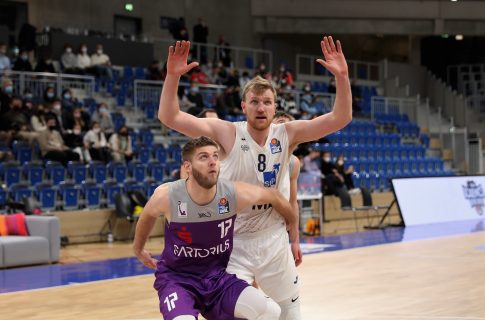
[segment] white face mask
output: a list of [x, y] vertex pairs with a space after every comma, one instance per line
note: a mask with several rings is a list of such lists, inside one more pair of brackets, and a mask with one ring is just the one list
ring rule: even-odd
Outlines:
[[342, 160], [338, 160], [337, 163], [338, 165], [342, 166], [344, 163], [344, 161]]
[[66, 48], [66, 53], [71, 53], [72, 52], [72, 48]]
[[98, 49], [97, 52], [97, 54], [101, 55], [102, 53], [103, 55], [103, 50], [102, 49]]
[[95, 128], [94, 127], [93, 132], [97, 134], [98, 133], [100, 132], [100, 128]]
[[59, 111], [61, 109], [61, 105], [59, 104], [55, 104], [54, 106], [53, 104], [53, 109]]
[[325, 157], [322, 159], [326, 162], [330, 162], [331, 158], [330, 160], [330, 157]]
[[73, 132], [75, 135], [79, 135], [81, 132], [81, 130], [79, 129], [74, 129]]
[[81, 52], [83, 53], [87, 53], [87, 48], [83, 47], [82, 49], [81, 47]]

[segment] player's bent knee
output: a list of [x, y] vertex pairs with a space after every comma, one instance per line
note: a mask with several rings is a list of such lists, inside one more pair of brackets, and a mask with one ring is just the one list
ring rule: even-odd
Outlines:
[[266, 299], [266, 307], [265, 311], [256, 318], [256, 320], [277, 320], [280, 318], [281, 310], [279, 305], [271, 299]]
[[192, 320], [197, 319], [194, 316], [190, 315], [181, 315], [176, 317], [172, 320]]
[[279, 319], [282, 320], [301, 320], [300, 303], [300, 299], [296, 298], [297, 299], [289, 299], [278, 303], [278, 304], [281, 309], [281, 314]]

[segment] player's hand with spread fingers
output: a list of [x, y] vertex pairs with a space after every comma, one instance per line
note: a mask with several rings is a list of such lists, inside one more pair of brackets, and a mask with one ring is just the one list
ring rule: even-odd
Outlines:
[[175, 46], [170, 46], [169, 49], [167, 63], [167, 74], [170, 75], [180, 76], [186, 73], [193, 68], [199, 65], [198, 62], [194, 62], [187, 64], [188, 55], [190, 51], [190, 41], [177, 41]]
[[149, 252], [145, 250], [141, 250], [141, 251], [135, 253], [140, 262], [141, 262], [146, 266], [152, 269], [156, 270], [157, 268], [157, 260], [153, 258]]
[[325, 36], [321, 42], [321, 48], [325, 59], [317, 59], [316, 61], [322, 65], [328, 70], [335, 76], [348, 76], [348, 68], [347, 63], [345, 57], [343, 53], [341, 44], [338, 39], [335, 44], [331, 36]]

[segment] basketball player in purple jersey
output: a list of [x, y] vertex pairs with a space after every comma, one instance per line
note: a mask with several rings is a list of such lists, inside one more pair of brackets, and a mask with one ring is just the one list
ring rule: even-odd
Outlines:
[[[190, 140], [182, 149], [183, 167], [189, 175], [188, 179], [167, 183], [158, 187], [146, 205], [137, 224], [134, 243], [134, 251], [139, 260], [145, 265], [156, 270], [156, 278], [154, 286], [158, 291], [160, 303], [160, 309], [164, 319], [196, 319], [200, 312], [206, 319], [278, 319], [281, 311], [279, 306], [274, 301], [232, 274], [227, 274], [226, 269], [233, 246], [233, 234], [236, 212], [255, 203], [260, 204], [269, 203], [283, 215], [291, 224], [295, 223], [296, 217], [288, 201], [276, 190], [218, 178], [219, 172], [219, 147], [212, 139], [205, 137]], [[143, 248], [156, 220], [163, 214], [166, 220], [165, 231], [165, 246], [161, 258], [158, 262]]]
[[[336, 84], [336, 96], [333, 111], [310, 120], [299, 120], [281, 124], [271, 124], [276, 108], [276, 91], [270, 82], [257, 76], [247, 83], [243, 91], [241, 106], [248, 121], [234, 123], [217, 119], [197, 118], [180, 110], [177, 94], [180, 76], [199, 64], [195, 62], [186, 64], [191, 42], [182, 41], [169, 48], [167, 64], [167, 74], [161, 95], [158, 117], [163, 124], [190, 137], [207, 136], [215, 140], [221, 147], [221, 177], [236, 181], [242, 181], [261, 186], [279, 189], [288, 199], [289, 195], [288, 179], [289, 157], [296, 145], [309, 141], [313, 141], [342, 128], [352, 120], [352, 98], [347, 64], [339, 40], [335, 44], [332, 37], [324, 37], [320, 44], [324, 58], [316, 60], [334, 75]], [[239, 213], [235, 224], [234, 247], [227, 270], [250, 283], [256, 280], [261, 289], [281, 306], [281, 319], [301, 320], [298, 277], [295, 266], [301, 254], [299, 243], [298, 224], [286, 225], [276, 209], [269, 204], [253, 205]], [[290, 232], [288, 238], [287, 228]]]

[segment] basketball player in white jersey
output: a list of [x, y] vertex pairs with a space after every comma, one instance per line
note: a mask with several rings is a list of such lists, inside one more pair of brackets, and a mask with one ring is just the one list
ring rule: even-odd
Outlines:
[[[256, 77], [247, 83], [243, 91], [241, 106], [247, 118], [247, 122], [234, 123], [217, 119], [200, 119], [180, 110], [177, 94], [180, 76], [199, 64], [195, 62], [186, 64], [191, 42], [179, 41], [168, 49], [167, 74], [162, 91], [158, 116], [161, 122], [167, 126], [190, 137], [207, 136], [217, 141], [221, 147], [221, 177], [279, 189], [285, 196], [289, 198], [289, 186], [288, 171], [290, 154], [298, 144], [319, 139], [346, 126], [352, 120], [352, 99], [347, 65], [339, 40], [335, 44], [332, 37], [324, 37], [320, 44], [325, 59], [316, 60], [334, 75], [337, 89], [333, 111], [310, 120], [299, 120], [277, 125], [271, 123], [275, 113], [276, 90], [270, 82], [260, 77]], [[262, 290], [281, 306], [281, 319], [301, 319], [299, 292], [299, 283], [295, 265], [301, 254], [299, 244], [298, 223], [286, 226], [284, 220], [273, 209], [269, 203], [265, 205], [255, 205], [240, 213], [236, 220], [233, 250], [227, 271], [250, 283], [256, 281]], [[289, 247], [287, 228], [289, 231]]]

